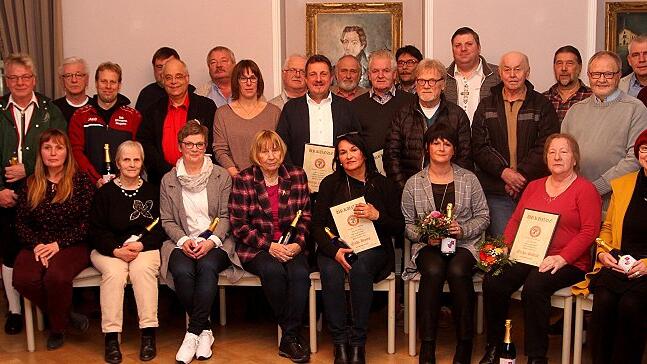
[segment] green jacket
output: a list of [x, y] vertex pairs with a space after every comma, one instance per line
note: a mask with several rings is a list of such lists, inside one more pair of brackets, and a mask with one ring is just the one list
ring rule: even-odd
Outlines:
[[[66, 132], [67, 130], [67, 124], [60, 110], [52, 103], [50, 99], [36, 92], [36, 97], [38, 101], [38, 106], [34, 108], [27, 132], [25, 144], [22, 154], [22, 159], [26, 172], [27, 176], [33, 174], [38, 148], [39, 139], [42, 132], [50, 128], [56, 128]], [[17, 156], [18, 132], [12, 113], [12, 108], [8, 107], [9, 95], [5, 95], [0, 100], [0, 167], [2, 167], [2, 173], [0, 173], [0, 190], [4, 188], [5, 182], [4, 171], [4, 167], [8, 165], [11, 158]]]

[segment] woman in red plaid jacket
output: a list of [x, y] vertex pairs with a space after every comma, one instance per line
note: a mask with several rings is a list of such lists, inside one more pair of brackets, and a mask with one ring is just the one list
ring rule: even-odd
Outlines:
[[[244, 269], [260, 277], [263, 289], [283, 332], [279, 349], [279, 355], [289, 358], [294, 362], [301, 363], [309, 361], [309, 347], [299, 335], [306, 306], [310, 281], [305, 249], [305, 244], [311, 219], [310, 202], [306, 173], [300, 168], [283, 164], [287, 147], [278, 134], [273, 131], [263, 130], [255, 134], [250, 153], [252, 165], [233, 178], [232, 188], [229, 200], [229, 217], [233, 235], [236, 240], [236, 250]], [[279, 240], [295, 218], [300, 209], [302, 213], [296, 227], [296, 232], [286, 244], [279, 244]]]

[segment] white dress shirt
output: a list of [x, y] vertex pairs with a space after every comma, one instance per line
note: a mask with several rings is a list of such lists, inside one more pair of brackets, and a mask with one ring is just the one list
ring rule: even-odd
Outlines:
[[484, 78], [482, 63], [482, 60], [479, 60], [479, 64], [472, 74], [467, 78], [459, 71], [457, 66], [454, 67], [454, 77], [456, 81], [457, 89], [457, 103], [466, 113], [471, 123], [476, 109], [480, 101], [480, 91]]
[[[17, 105], [11, 94], [7, 106], [8, 107], [13, 106], [12, 110], [18, 133], [18, 146], [17, 155], [19, 163], [22, 163], [22, 137], [29, 129], [30, 121], [33, 115], [34, 107], [38, 107], [38, 101], [34, 93], [32, 93], [32, 97], [27, 107], [24, 109]], [[22, 130], [21, 119], [21, 115], [23, 111], [25, 115], [25, 131]]]
[[319, 103], [317, 103], [306, 93], [306, 97], [309, 113], [309, 119], [310, 143], [328, 146], [333, 146], [334, 140], [333, 120], [331, 107], [332, 101], [332, 94], [329, 92], [328, 96]]

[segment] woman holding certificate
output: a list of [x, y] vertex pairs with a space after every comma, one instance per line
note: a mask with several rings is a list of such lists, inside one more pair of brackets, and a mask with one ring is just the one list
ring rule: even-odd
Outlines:
[[229, 202], [229, 210], [232, 232], [237, 244], [236, 250], [244, 269], [260, 277], [262, 287], [283, 332], [278, 354], [299, 363], [309, 361], [310, 350], [299, 334], [307, 304], [310, 281], [305, 249], [305, 244], [311, 219], [309, 191], [305, 172], [301, 168], [283, 164], [287, 149], [285, 144], [276, 132], [263, 129], [254, 136], [250, 153], [251, 166], [243, 170], [233, 178], [233, 184]]
[[[553, 134], [547, 138], [544, 150], [544, 159], [551, 174], [528, 184], [505, 230], [503, 238], [509, 247], [527, 240], [526, 234], [544, 240], [547, 245], [547, 251], [527, 252], [529, 256], [545, 256], [537, 266], [519, 262], [504, 268], [499, 276], [487, 274], [484, 281], [484, 294], [487, 324], [487, 345], [485, 354], [480, 363], [498, 363], [498, 351], [504, 337], [504, 325], [507, 317], [510, 295], [523, 285], [522, 300], [524, 311], [524, 347], [530, 363], [547, 363], [548, 335], [551, 296], [555, 291], [581, 281], [590, 267], [591, 258], [590, 251], [591, 244], [598, 235], [601, 218], [601, 199], [593, 184], [578, 174], [580, 159], [579, 146], [573, 137], [567, 134]], [[523, 216], [533, 217], [539, 214], [559, 215], [552, 235], [548, 234], [542, 239], [539, 227], [527, 231], [518, 227], [527, 220]]]
[[[410, 178], [405, 185], [401, 206], [406, 225], [406, 237], [414, 243], [411, 249], [411, 261], [405, 262], [407, 266], [402, 278], [410, 279], [418, 272], [420, 273], [419, 308], [421, 345], [419, 363], [435, 363], [435, 346], [441, 302], [440, 297], [446, 280], [449, 284], [454, 307], [452, 311], [456, 324], [457, 345], [453, 363], [470, 363], [472, 348], [474, 299], [473, 268], [476, 263], [476, 244], [489, 223], [489, 212], [484, 193], [475, 175], [471, 172], [451, 162], [457, 142], [453, 128], [445, 123], [435, 123], [425, 133], [424, 142], [428, 166]], [[454, 216], [448, 230], [452, 237], [456, 239], [456, 248], [454, 253], [442, 253], [439, 239], [432, 239], [420, 233], [417, 223], [429, 215], [433, 211], [446, 211], [451, 203]]]
[[584, 282], [573, 291], [580, 294], [594, 293], [592, 325], [592, 356], [594, 364], [621, 363], [641, 364], [646, 342], [647, 325], [647, 239], [647, 226], [644, 221], [647, 214], [647, 129], [637, 139], [634, 146], [634, 152], [641, 166], [640, 170], [611, 181], [612, 193], [611, 202], [601, 229], [600, 238], [608, 247], [598, 247], [594, 273], [589, 275], [590, 281]]
[[[333, 337], [335, 363], [364, 363], [368, 320], [373, 294], [373, 284], [387, 277], [394, 268], [394, 250], [391, 239], [393, 235], [401, 234], [404, 228], [404, 221], [399, 206], [399, 194], [394, 184], [378, 172], [372, 155], [368, 150], [364, 141], [358, 133], [353, 132], [338, 136], [335, 145], [334, 162], [336, 166], [335, 172], [324, 178], [321, 184], [313, 215], [312, 234], [318, 246], [317, 259], [321, 274], [324, 311], [327, 322]], [[358, 203], [353, 207], [349, 217], [342, 220], [356, 221], [367, 220], [372, 222], [378, 238], [377, 246], [354, 254], [352, 249], [337, 238], [339, 232], [346, 228], [335, 224], [331, 208], [361, 197], [365, 198], [363, 203]], [[346, 304], [344, 283], [346, 273], [350, 287], [352, 325], [347, 329], [347, 313], [349, 309]]]

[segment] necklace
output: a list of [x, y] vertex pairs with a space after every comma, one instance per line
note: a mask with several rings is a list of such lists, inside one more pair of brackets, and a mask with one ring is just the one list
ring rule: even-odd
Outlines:
[[116, 184], [124, 195], [129, 198], [132, 198], [137, 195], [138, 192], [143, 183], [142, 179], [138, 176], [138, 182], [136, 188], [133, 193], [129, 193], [126, 191], [133, 191], [131, 190], [126, 190], [122, 184], [120, 179], [119, 177], [114, 180]]
[[[557, 188], [554, 192], [554, 196], [551, 196], [546, 189], [546, 194], [545, 198], [546, 202], [550, 204], [550, 203], [554, 201], [574, 182], [577, 176], [574, 172], [568, 179], [561, 183], [563, 184]], [[546, 184], [554, 186], [554, 184], [552, 176], [549, 176], [546, 181]]]
[[268, 177], [264, 175], [264, 180], [267, 187], [270, 187], [278, 184], [278, 173], [277, 175], [271, 178], [268, 178]]
[[239, 101], [238, 103], [237, 101], [237, 106], [244, 111], [246, 117], [251, 118], [258, 107], [259, 103], [258, 100], [251, 108], [251, 110], [249, 110]]

